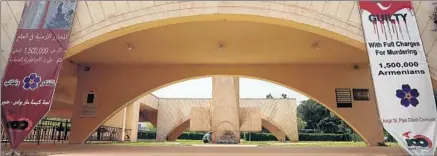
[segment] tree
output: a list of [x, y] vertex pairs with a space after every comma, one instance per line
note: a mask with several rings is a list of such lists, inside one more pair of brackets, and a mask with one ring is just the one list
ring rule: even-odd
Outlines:
[[317, 125], [321, 132], [322, 131], [324, 133], [335, 133], [339, 131], [339, 129], [337, 125], [339, 125], [338, 120], [334, 117], [329, 116], [331, 117], [326, 117], [320, 121]]
[[352, 134], [353, 132], [353, 131], [348, 125], [344, 123], [345, 122], [341, 120], [340, 122], [341, 122], [339, 126], [338, 124], [338, 132], [344, 134]]
[[307, 127], [305, 128], [314, 129], [318, 129], [317, 126], [318, 123], [323, 119], [330, 116], [330, 114], [328, 110], [321, 105], [319, 104], [315, 101], [311, 99], [307, 100], [302, 102], [297, 108], [297, 113], [298, 117], [299, 117], [307, 123]]
[[286, 94], [281, 94], [282, 99], [287, 99], [288, 98]]
[[297, 127], [299, 132], [301, 129], [305, 129], [305, 128], [307, 125], [307, 123], [299, 117], [297, 117]]
[[154, 127], [152, 123], [148, 122], [144, 125], [151, 131], [156, 132], [156, 128]]
[[261, 133], [271, 133], [269, 130], [264, 127], [262, 127]]
[[269, 99], [274, 99], [274, 98], [270, 92], [267, 96], [266, 94], [266, 98]]

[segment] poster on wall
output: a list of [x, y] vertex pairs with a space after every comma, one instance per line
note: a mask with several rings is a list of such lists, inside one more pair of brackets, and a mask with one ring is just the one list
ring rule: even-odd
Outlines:
[[436, 149], [437, 131], [437, 111], [433, 91], [429, 69], [412, 5], [411, 1], [359, 1], [362, 25], [370, 63], [372, 76], [375, 89], [376, 99], [381, 121], [384, 127], [410, 155], [434, 155]]
[[81, 118], [95, 118], [97, 114], [97, 109], [98, 105], [97, 104], [97, 100], [96, 93], [92, 91], [82, 96], [87, 100], [82, 104], [81, 111]]
[[56, 85], [60, 71], [64, 55], [67, 49], [70, 31], [76, 7], [76, 1], [51, 1], [34, 0], [30, 1], [26, 1], [19, 25], [13, 43], [3, 79], [1, 84], [1, 115], [2, 123], [7, 135], [11, 147], [14, 151], [36, 125], [48, 112], [51, 106]]

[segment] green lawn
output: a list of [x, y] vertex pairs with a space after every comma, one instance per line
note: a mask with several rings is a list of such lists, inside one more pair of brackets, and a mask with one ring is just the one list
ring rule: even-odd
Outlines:
[[118, 142], [112, 143], [110, 144], [117, 145], [124, 145], [141, 146], [189, 146], [195, 144], [202, 144], [204, 143], [200, 140], [178, 140], [174, 142], [170, 142], [166, 141], [164, 142], [160, 142], [153, 140], [147, 140], [147, 141], [129, 142]]
[[[240, 144], [247, 145], [272, 146], [298, 147], [366, 147], [367, 145], [363, 142], [343, 142], [337, 141], [339, 142], [323, 141], [302, 141], [293, 143], [289, 142], [283, 143], [284, 142], [270, 141], [246, 141], [242, 140]], [[153, 140], [147, 140], [149, 141], [129, 142], [124, 142], [112, 143], [110, 144], [117, 145], [122, 145], [143, 146], [189, 146], [195, 144], [202, 144], [204, 143], [200, 140], [178, 140], [174, 142], [157, 142]], [[397, 143], [388, 143], [386, 144], [390, 147], [397, 147]]]

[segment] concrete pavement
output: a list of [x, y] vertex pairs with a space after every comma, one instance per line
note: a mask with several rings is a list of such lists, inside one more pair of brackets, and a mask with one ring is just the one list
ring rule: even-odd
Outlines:
[[145, 156], [203, 156], [207, 155], [214, 156], [283, 156], [289, 155], [292, 156], [401, 156], [406, 155], [399, 148], [381, 147], [288, 147], [266, 146], [202, 146], [149, 146], [115, 145], [84, 144], [80, 145], [58, 144], [47, 145], [47, 144], [37, 146], [37, 145], [24, 144], [18, 150], [24, 152], [30, 155], [43, 155], [66, 156]]

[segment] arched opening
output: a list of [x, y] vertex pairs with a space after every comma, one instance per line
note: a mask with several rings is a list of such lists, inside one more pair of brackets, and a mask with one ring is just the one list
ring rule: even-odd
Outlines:
[[[169, 124], [167, 132], [163, 134], [162, 138], [169, 140], [167, 141], [172, 141], [177, 139], [183, 132], [185, 130], [189, 127], [190, 121], [189, 123], [189, 119], [186, 115], [185, 118], [175, 118], [178, 120], [174, 123], [167, 123]], [[262, 126], [268, 129], [276, 137], [280, 140], [285, 137], [281, 137], [281, 135], [285, 135], [286, 134], [281, 134], [280, 128], [279, 128], [274, 124], [263, 118], [262, 122], [263, 120]], [[331, 118], [330, 119], [334, 118], [335, 122], [341, 122], [341, 126], [343, 126], [343, 128], [349, 128], [347, 119], [346, 117], [346, 121], [342, 121], [343, 118], [340, 116], [335, 121], [336, 115], [333, 115], [337, 112], [331, 112], [333, 113]], [[164, 88], [167, 86], [172, 86], [172, 84], [177, 84], [180, 82], [187, 80], [193, 80], [193, 81], [197, 78], [201, 78], [203, 77], [198, 77], [194, 78], [186, 79], [181, 81], [177, 81], [173, 83], [171, 83], [158, 87], [159, 89]], [[174, 103], [175, 105], [180, 104], [185, 104], [187, 103], [181, 102], [185, 98], [179, 94], [179, 98], [177, 95], [175, 101], [179, 101], [179, 103]], [[338, 133], [331, 131], [326, 130], [323, 132], [328, 133]], [[277, 97], [282, 96], [283, 99], [285, 95], [281, 95], [277, 93], [277, 94], [274, 95]], [[176, 111], [170, 111], [168, 112], [163, 112], [163, 114], [168, 114], [171, 112], [178, 112]], [[178, 86], [177, 89], [184, 90], [183, 87]], [[201, 103], [198, 98], [193, 98], [197, 100], [196, 103]], [[326, 110], [327, 112], [329, 115], [329, 111], [326, 108], [322, 106], [322, 108]], [[200, 86], [199, 85], [195, 85], [191, 87], [197, 88]], [[162, 100], [168, 100], [172, 98], [167, 97]], [[255, 78], [257, 82], [263, 79]], [[178, 93], [172, 92], [169, 94], [173, 94], [178, 95]], [[154, 94], [155, 94], [160, 91], [155, 90]], [[333, 122], [329, 122], [332, 120], [325, 119], [329, 121], [328, 124]], [[366, 141], [366, 137], [363, 137], [364, 141]], [[262, 93], [264, 94], [268, 97], [267, 93]], [[188, 85], [183, 86], [187, 88]], [[321, 104], [315, 103], [319, 106]], [[322, 117], [326, 119], [327, 116]], [[330, 125], [324, 125], [325, 127]], [[335, 125], [336, 126], [335, 128], [340, 125]], [[274, 82], [273, 82], [275, 84], [279, 84]], [[353, 131], [351, 132], [355, 131], [357, 130], [351, 130]], [[268, 82], [272, 82], [270, 81], [265, 81]], [[351, 125], [352, 129], [354, 128]], [[206, 91], [202, 91], [200, 92], [204, 92]], [[359, 131], [357, 131], [358, 133], [359, 135]], [[285, 97], [287, 96], [286, 94]], [[204, 96], [203, 99], [205, 98]], [[171, 117], [174, 118], [176, 117]], [[159, 128], [159, 123], [158, 126]]]
[[[118, 36], [122, 36], [131, 33], [130, 31], [124, 31], [124, 33], [120, 33], [120, 31], [118, 31], [118, 33], [119, 35]], [[98, 117], [99, 119], [96, 119], [96, 120], [101, 120], [101, 118], [104, 118], [105, 116], [108, 116], [108, 113], [106, 112], [105, 113], [102, 113], [103, 115], [97, 115], [100, 116]], [[343, 36], [341, 36], [337, 34], [335, 36], [341, 38], [342, 41], [348, 41], [348, 39], [344, 39], [344, 38], [342, 38]], [[94, 63], [99, 64], [99, 62], [96, 63], [96, 62], [86, 62], [84, 64], [96, 65]], [[125, 98], [124, 100], [117, 101], [118, 102], [122, 101], [123, 103], [120, 103], [120, 105], [124, 104], [126, 101], [128, 101], [128, 100], [125, 100], [129, 98]], [[316, 49], [318, 49], [317, 45], [319, 45], [318, 42], [316, 42], [314, 44], [311, 45], [315, 45], [315, 47], [317, 47]], [[314, 33], [323, 29], [319, 29], [317, 31], [310, 31]], [[166, 22], [168, 24], [170, 23], [170, 24], [176, 24], [171, 22]], [[104, 41], [108, 41], [108, 40], [101, 40], [102, 42], [99, 43], [103, 43]], [[94, 45], [92, 45], [92, 46], [97, 45], [98, 43], [94, 42]], [[359, 43], [355, 45], [360, 45], [361, 47], [362, 45]], [[83, 31], [86, 32], [86, 31], [89, 31], [89, 29]], [[84, 38], [88, 38], [90, 36], [84, 37]], [[113, 110], [117, 108], [113, 108], [111, 107], [111, 109], [113, 109]], [[82, 47], [86, 47], [86, 46], [81, 45]], [[331, 101], [327, 100], [328, 102], [332, 102], [332, 100]], [[94, 25], [89, 27], [94, 27]], [[81, 91], [78, 91], [78, 93], [80, 94], [79, 92], [81, 92]], [[356, 10], [356, 9], [352, 9], [352, 10]], [[254, 22], [249, 20], [250, 22]], [[131, 21], [129, 21], [127, 23], [131, 22]], [[134, 29], [130, 29], [130, 30], [134, 30]], [[325, 36], [329, 36], [329, 35], [325, 35]], [[130, 47], [126, 49], [130, 49]], [[90, 20], [93, 21], [93, 19]], [[345, 26], [345, 27], [348, 27], [348, 26]], [[316, 34], [319, 34], [319, 33], [316, 33]], [[110, 37], [109, 38], [114, 39]], [[219, 46], [219, 47], [222, 47], [222, 46]], [[82, 51], [82, 50], [79, 50], [79, 51]], [[260, 17], [259, 19], [261, 19]], [[183, 21], [182, 19], [181, 21]], [[260, 20], [258, 20], [259, 22]], [[350, 45], [352, 45], [351, 43]], [[285, 56], [284, 58], [286, 58]], [[301, 64], [302, 62], [300, 62]], [[177, 19], [180, 20], [180, 19]], [[159, 22], [156, 22], [159, 23]], [[86, 48], [83, 48], [86, 49]], [[250, 61], [249, 61], [250, 64]], [[229, 63], [229, 62], [226, 62]], [[80, 64], [83, 65], [83, 64]], [[101, 91], [104, 92], [104, 91]], [[79, 46], [79, 47], [81, 47]], [[253, 62], [252, 62], [253, 63]]]
[[[111, 116], [144, 95], [148, 94], [163, 86], [184, 80], [213, 75], [233, 75], [250, 77], [277, 83], [302, 93], [322, 104], [341, 118], [346, 118], [349, 125], [364, 137], [369, 144], [374, 145], [381, 140], [383, 134], [371, 132], [370, 128], [362, 125], [371, 124], [373, 129], [381, 129], [376, 116], [376, 109], [372, 93], [369, 101], [357, 101], [353, 108], [338, 108], [334, 90], [338, 88], [365, 88], [372, 92], [369, 68], [353, 68], [354, 66], [365, 67], [368, 61], [366, 55], [361, 48], [339, 41], [339, 36], [333, 37], [327, 34], [333, 33], [318, 28], [306, 27], [302, 25], [287, 25], [278, 19], [260, 18], [251, 17], [253, 21], [235, 17], [242, 17], [237, 15], [227, 15], [225, 16], [203, 16], [205, 20], [181, 22], [162, 26], [127, 28], [123, 34], [114, 38], [106, 36], [104, 42], [87, 47], [80, 52], [67, 58], [78, 65], [76, 94], [80, 95], [87, 91], [94, 90], [102, 97], [109, 97], [98, 100], [106, 106], [100, 110], [96, 118], [86, 120], [93, 125], [99, 125]], [[72, 128], [72, 136], [79, 135], [76, 140], [73, 136], [71, 142], [80, 142], [96, 127], [88, 129]], [[360, 120], [355, 114], [360, 110], [367, 110], [369, 117], [367, 121]], [[72, 123], [86, 122], [78, 114], [73, 116]], [[81, 97], [76, 95], [75, 103], [80, 103]], [[80, 112], [79, 105], [73, 110]], [[85, 66], [90, 70], [84, 71]]]
[[[299, 90], [303, 90], [308, 93], [309, 97], [316, 97], [317, 101], [323, 101], [327, 100], [327, 102], [319, 102], [327, 105], [330, 110], [335, 110], [340, 117], [346, 116], [351, 118], [349, 124], [353, 127], [358, 134], [363, 133], [359, 129], [369, 127], [360, 124], [366, 121], [366, 125], [373, 123], [374, 125], [377, 120], [376, 116], [371, 116], [376, 114], [376, 107], [369, 105], [357, 105], [356, 107], [348, 109], [340, 109], [335, 106], [335, 97], [325, 94], [331, 92], [336, 88], [334, 83], [324, 83], [325, 79], [329, 75], [323, 75], [327, 72], [334, 71], [337, 69], [322, 68], [320, 72], [307, 72], [301, 71], [302, 74], [295, 76], [288, 75], [285, 77], [277, 77], [279, 73], [290, 72], [299, 72], [299, 68], [292, 68], [285, 66], [272, 66], [275, 68], [268, 68], [260, 66], [256, 66], [256, 68], [248, 67], [236, 67], [231, 66], [227, 68], [226, 67], [210, 68], [191, 66], [165, 66], [166, 70], [162, 70], [161, 66], [156, 66], [160, 68], [146, 70], [135, 68], [127, 70], [120, 70], [118, 74], [112, 73], [99, 73], [102, 72], [107, 72], [110, 70], [101, 70], [98, 66], [94, 66], [96, 76], [101, 74], [105, 75], [109, 74], [114, 76], [98, 82], [113, 81], [109, 79], [116, 79], [118, 81], [123, 78], [116, 75], [137, 75], [128, 80], [133, 83], [129, 92], [136, 93], [128, 96], [127, 102], [119, 101], [122, 103], [128, 104], [133, 102], [136, 98], [141, 97], [164, 86], [185, 80], [200, 77], [194, 75], [210, 73], [214, 75], [222, 75], [226, 73], [238, 75], [252, 75], [248, 77], [262, 77], [258, 79], [274, 81], [285, 86], [294, 86]], [[369, 116], [370, 120], [363, 121], [359, 119], [353, 119], [357, 117], [353, 111], [363, 112], [363, 109], [370, 112], [365, 114]], [[375, 127], [370, 130], [364, 130], [371, 138], [374, 134], [375, 140], [379, 140], [379, 134], [375, 134]], [[155, 80], [151, 81], [143, 81], [144, 76], [138, 73], [151, 73], [159, 72], [160, 74], [152, 76], [148, 75], [147, 78]], [[312, 79], [313, 84], [308, 85], [303, 85], [299, 82], [299, 78], [301, 83]], [[336, 80], [340, 83], [351, 82], [341, 78]], [[127, 87], [113, 82], [114, 85], [109, 87]], [[357, 79], [361, 79], [360, 83], [367, 81], [358, 75], [355, 75]], [[108, 97], [116, 97], [116, 94], [107, 92]], [[112, 107], [116, 111], [122, 108], [118, 106]], [[355, 87], [351, 84], [345, 84], [344, 87]], [[344, 74], [330, 75], [335, 77], [343, 75], [348, 73], [342, 73]], [[147, 92], [144, 93], [144, 87], [149, 88]], [[104, 120], [97, 121], [96, 126]], [[306, 70], [311, 68], [306, 67], [300, 70]], [[113, 98], [108, 103], [116, 101]], [[365, 140], [370, 137], [361, 137]], [[112, 70], [118, 67], [111, 67]], [[85, 89], [89, 87], [93, 87], [87, 85]], [[141, 88], [135, 88], [140, 86], [144, 86]], [[113, 112], [108, 110], [108, 114]], [[344, 69], [342, 66], [336, 66]], [[357, 72], [352, 70], [351, 70], [351, 72]], [[196, 73], [189, 73], [194, 71]], [[324, 86], [321, 88], [317, 87]], [[370, 82], [365, 83], [370, 84]], [[381, 125], [376, 125], [377, 127]], [[354, 128], [358, 126], [359, 128]]]

